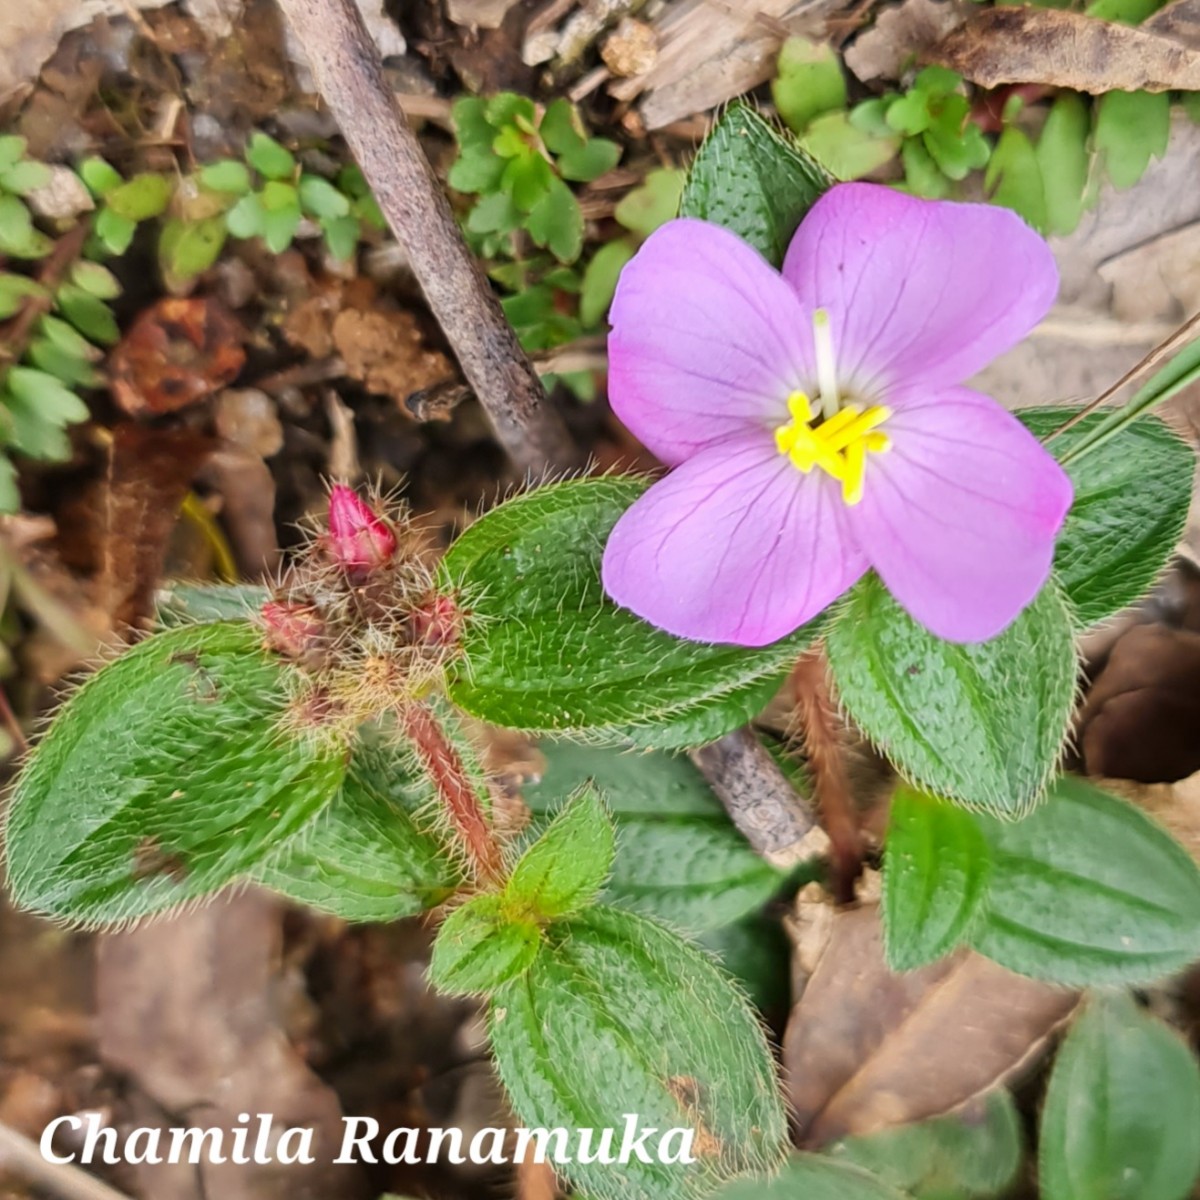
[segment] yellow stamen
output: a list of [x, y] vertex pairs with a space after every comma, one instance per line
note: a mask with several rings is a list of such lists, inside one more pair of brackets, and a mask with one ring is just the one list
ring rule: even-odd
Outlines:
[[823, 390], [821, 414], [814, 414], [807, 394], [796, 390], [789, 395], [787, 405], [791, 419], [774, 430], [777, 449], [799, 470], [807, 475], [817, 465], [828, 475], [841, 483], [843, 501], [849, 505], [858, 504], [863, 494], [867, 454], [884, 452], [891, 447], [891, 439], [877, 428], [892, 415], [886, 406], [874, 405], [863, 411], [858, 405], [848, 404], [813, 425], [825, 411]]

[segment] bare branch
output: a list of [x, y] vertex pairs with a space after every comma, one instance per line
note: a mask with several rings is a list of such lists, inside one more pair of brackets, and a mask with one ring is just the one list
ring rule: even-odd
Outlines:
[[750, 728], [743, 727], [706, 746], [691, 751], [689, 756], [705, 776], [737, 827], [756, 851], [777, 866], [788, 867], [821, 850], [826, 843], [823, 834], [814, 829], [815, 816], [807, 802], [797, 793], [770, 754]]
[[464, 241], [444, 193], [383, 74], [381, 60], [353, 0], [280, 0], [280, 5], [308, 57], [317, 86], [341, 130], [400, 245], [406, 251], [416, 277], [467, 378], [495, 427], [498, 438], [519, 469], [535, 474], [577, 465], [577, 454], [562, 419], [548, 404], [537, 374], [520, 345], [480, 267]]

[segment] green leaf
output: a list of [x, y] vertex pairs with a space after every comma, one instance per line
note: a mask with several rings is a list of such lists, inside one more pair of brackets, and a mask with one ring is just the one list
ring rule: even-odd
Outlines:
[[1012, 209], [1038, 230], [1046, 230], [1048, 219], [1042, 169], [1032, 143], [1026, 133], [1013, 123], [1004, 128], [997, 142], [985, 175], [985, 186], [992, 202]]
[[106, 207], [97, 216], [94, 228], [96, 235], [108, 253], [115, 256], [123, 255], [130, 247], [137, 231], [137, 222]]
[[504, 893], [506, 902], [539, 920], [567, 916], [591, 904], [602, 888], [611, 870], [615, 853], [615, 834], [613, 824], [595, 787], [585, 783], [567, 801], [532, 845], [524, 852], [512, 873]]
[[94, 197], [102, 198], [123, 183], [123, 177], [106, 161], [98, 157], [91, 157], [82, 161], [76, 171]]
[[514, 203], [522, 213], [529, 213], [544, 200], [554, 186], [566, 188], [554, 173], [548, 162], [539, 154], [534, 153], [526, 148], [520, 155], [509, 160], [501, 178], [501, 188], [511, 196]]
[[678, 214], [683, 190], [687, 177], [686, 171], [674, 168], [657, 168], [647, 173], [640, 185], [628, 192], [616, 206], [613, 214], [618, 223], [643, 238]]
[[86, 404], [57, 378], [43, 371], [26, 367], [13, 367], [7, 374], [5, 381], [7, 388], [12, 395], [38, 412], [42, 419], [54, 424], [63, 425], [87, 420], [89, 413]]
[[832, 112], [820, 116], [809, 124], [801, 144], [805, 150], [839, 180], [854, 180], [873, 172], [892, 160], [900, 150], [900, 139], [895, 136], [880, 136], [862, 130], [855, 126], [851, 115], [844, 112]]
[[30, 342], [27, 352], [27, 359], [34, 367], [55, 377], [70, 388], [79, 387], [98, 388], [103, 382], [103, 376], [89, 361], [64, 351], [61, 347], [46, 337], [36, 337]]
[[299, 199], [303, 211], [316, 218], [334, 218], [347, 216], [350, 211], [350, 201], [329, 181], [319, 176], [308, 174], [302, 174], [299, 185]]
[[[647, 919], [614, 909], [594, 908], [546, 930], [546, 940], [528, 972], [493, 996], [488, 1021], [497, 1070], [523, 1125], [528, 1128], [616, 1130], [610, 1154], [617, 1159], [627, 1121], [657, 1131], [642, 1144], [649, 1163], [631, 1153], [619, 1164], [573, 1162], [558, 1169], [591, 1200], [698, 1200], [735, 1172], [772, 1166], [782, 1153], [786, 1127], [772, 1060], [756, 1018], [736, 989], [704, 953]], [[694, 1163], [658, 1161], [688, 1149], [687, 1134], [673, 1134], [662, 1152], [658, 1142], [668, 1128], [692, 1132]]]
[[388, 921], [419, 914], [445, 902], [463, 882], [455, 856], [431, 826], [429, 816], [433, 799], [429, 785], [413, 772], [410, 755], [390, 742], [386, 733], [376, 732], [355, 750], [340, 788], [330, 804], [252, 873], [255, 881], [300, 903], [351, 921]]
[[598, 573], [603, 546], [616, 519], [646, 488], [646, 480], [599, 477], [546, 486], [501, 505], [471, 526], [453, 545], [441, 565], [447, 585], [460, 588], [465, 609], [472, 614], [463, 637], [464, 665], [450, 677], [453, 701], [475, 715], [500, 725], [563, 734], [585, 730], [609, 740], [623, 740], [628, 727], [690, 716], [731, 693], [779, 675], [807, 646], [819, 627], [819, 619], [775, 644], [757, 649], [684, 641], [652, 627], [605, 598]]
[[21, 136], [12, 134], [0, 136], [0, 169], [4, 169], [16, 163], [25, 155], [27, 147], [27, 140]]
[[238, 195], [244, 195], [251, 190], [252, 182], [249, 170], [245, 164], [237, 160], [225, 159], [205, 166], [199, 173], [200, 184], [213, 191]]
[[42, 258], [52, 246], [52, 242], [34, 228], [30, 212], [23, 202], [15, 196], [0, 194], [0, 254], [21, 258]]
[[923, 135], [923, 142], [941, 171], [950, 179], [961, 180], [971, 171], [981, 168], [989, 161], [990, 147], [978, 126], [969, 122], [970, 104], [964, 96], [953, 95], [944, 102], [930, 127]]
[[929, 128], [932, 118], [928, 96], [920, 90], [914, 89], [892, 101], [884, 112], [884, 120], [890, 129], [906, 137], [916, 137]]
[[792, 1155], [779, 1173], [773, 1177], [739, 1180], [732, 1182], [718, 1192], [712, 1200], [910, 1200], [877, 1176], [851, 1163], [841, 1163], [817, 1154], [797, 1153]]
[[1163, 6], [1166, 0], [1094, 0], [1084, 10], [1087, 15], [1101, 20], [1118, 22], [1134, 25], [1139, 24]]
[[489, 146], [495, 135], [495, 129], [487, 120], [486, 103], [482, 98], [473, 96], [463, 96], [454, 102], [451, 108], [451, 116], [456, 138], [462, 148], [475, 148], [483, 146]]
[[17, 470], [10, 458], [0, 452], [0, 512], [7, 513], [15, 513], [20, 510], [21, 498], [17, 478]]
[[882, 907], [887, 961], [893, 971], [909, 970], [936, 961], [961, 943], [987, 894], [990, 866], [987, 842], [973, 815], [935, 796], [901, 785], [892, 800], [884, 863]]
[[496, 130], [508, 125], [515, 125], [519, 127], [521, 123], [528, 127], [532, 127], [536, 119], [536, 107], [531, 99], [513, 92], [501, 92], [490, 98], [485, 103], [486, 121]]
[[42, 163], [30, 160], [25, 160], [4, 168], [0, 168], [0, 187], [11, 193], [23, 195], [46, 185], [52, 179], [49, 167]]
[[587, 135], [574, 104], [561, 96], [547, 106], [538, 128], [539, 135], [548, 150], [555, 155], [564, 155], [579, 151], [587, 144]]
[[106, 303], [77, 284], [69, 283], [61, 285], [55, 295], [55, 305], [64, 318], [91, 341], [103, 345], [115, 344], [119, 340], [120, 332], [112, 312]]
[[905, 183], [908, 191], [915, 195], [926, 198], [939, 199], [949, 197], [953, 191], [951, 183], [940, 170], [920, 138], [905, 138], [901, 148], [901, 157], [905, 172]]
[[662, 753], [634, 754], [622, 749], [546, 741], [539, 747], [548, 764], [539, 783], [522, 787], [522, 796], [539, 824], [556, 808], [560, 797], [591, 781], [605, 798], [617, 830], [616, 854], [603, 896], [607, 902], [650, 915], [691, 934], [717, 929], [760, 909], [780, 890], [785, 876], [758, 856], [732, 824], [701, 774], [686, 757]]
[[1040, 1195], [1046, 1200], [1181, 1200], [1190, 1195], [1200, 1170], [1200, 1069], [1184, 1041], [1162, 1022], [1141, 1009], [1126, 995], [1092, 995], [1071, 1029], [1056, 1059], [1042, 1114], [1039, 1159]]
[[0, 273], [0, 320], [9, 318], [21, 310], [28, 299], [36, 296], [43, 297], [47, 294], [45, 287], [36, 281], [25, 276], [8, 273]]
[[827, 636], [828, 659], [841, 699], [856, 722], [905, 775], [933, 791], [967, 805], [1015, 816], [1036, 803], [1061, 753], [1074, 701], [1075, 656], [1070, 615], [1051, 582], [1002, 634], [982, 644], [956, 644], [936, 638], [904, 612], [873, 573], [858, 583], [841, 603]]
[[1185, 850], [1158, 825], [1133, 806], [1078, 779], [1062, 777], [1034, 813], [1017, 822], [1005, 822], [981, 815], [976, 816], [991, 848], [992, 870], [987, 902], [968, 934], [974, 949], [1016, 972], [1069, 985], [1139, 983], [1161, 978], [1200, 958], [1200, 871]]
[[265, 244], [275, 254], [281, 253], [290, 246], [302, 217], [297, 189], [289, 184], [271, 181], [265, 185], [261, 194], [264, 212], [262, 236]]
[[[1191, 494], [1196, 459], [1188, 446], [1156, 417], [1141, 418], [1085, 456], [1071, 458], [1071, 451], [1092, 437], [1109, 416], [1097, 411], [1046, 444], [1048, 449], [1062, 459], [1075, 487], [1075, 498], [1056, 547], [1055, 573], [1070, 604], [1075, 621], [1082, 629], [1095, 624], [1140, 599], [1160, 576], [1184, 531]], [[1035, 435], [1044, 439], [1079, 411], [1076, 407], [1021, 410], [1017, 415]]]
[[106, 209], [133, 222], [139, 222], [158, 216], [166, 209], [173, 191], [173, 181], [165, 175], [157, 173], [141, 173], [105, 194]]
[[589, 261], [584, 273], [582, 290], [580, 296], [580, 319], [585, 326], [596, 326], [604, 320], [612, 300], [620, 273], [636, 252], [636, 246], [630, 238], [621, 238], [604, 244]]
[[47, 461], [64, 461], [71, 456], [71, 443], [64, 430], [63, 424], [49, 419], [27, 401], [8, 393], [0, 392], [0, 401], [6, 421], [5, 440], [10, 448], [35, 459]]
[[571, 191], [561, 180], [552, 179], [542, 199], [529, 211], [523, 225], [538, 246], [548, 248], [560, 262], [571, 263], [577, 260], [582, 249], [583, 235], [583, 218], [578, 202]]
[[778, 266], [800, 220], [819, 196], [835, 182], [821, 165], [746, 104], [737, 101], [726, 110], [701, 147], [691, 167], [680, 205], [680, 215], [708, 220], [733, 231]]
[[580, 148], [563, 153], [558, 160], [559, 171], [564, 179], [582, 182], [589, 182], [599, 177], [615, 167], [621, 156], [622, 152], [621, 146], [611, 140], [600, 138], [591, 138]]
[[160, 236], [158, 250], [159, 264], [169, 291], [177, 291], [216, 262], [225, 243], [228, 232], [225, 215], [218, 214], [200, 220], [188, 221], [173, 217], [164, 222]]
[[119, 296], [123, 290], [113, 273], [101, 264], [81, 259], [72, 266], [70, 277], [72, 282], [84, 291], [100, 300], [111, 300]]
[[229, 585], [173, 583], [156, 595], [157, 619], [160, 625], [167, 627], [205, 622], [248, 618], [272, 597], [270, 590], [262, 585], [252, 584]]
[[277, 141], [261, 131], [257, 131], [251, 135], [245, 151], [246, 161], [261, 175], [269, 180], [290, 180], [295, 172], [296, 165], [294, 156]]
[[521, 222], [522, 216], [508, 192], [497, 192], [482, 199], [472, 208], [466, 223], [467, 230], [477, 233], [509, 233], [518, 228]]
[[295, 693], [290, 668], [262, 649], [259, 630], [245, 621], [180, 628], [146, 639], [86, 681], [65, 705], [17, 780], [7, 824], [7, 861], [11, 889], [18, 905], [64, 920], [93, 925], [131, 920], [209, 894], [250, 870], [306, 823], [336, 793], [345, 770], [343, 747], [331, 740], [287, 732], [284, 717]]
[[262, 235], [265, 225], [266, 213], [260, 196], [256, 193], [250, 193], [237, 202], [226, 214], [226, 222], [229, 233], [238, 238], [247, 239]]
[[1091, 158], [1088, 143], [1090, 116], [1086, 101], [1077, 93], [1065, 91], [1059, 93], [1050, 109], [1034, 153], [1040, 170], [1045, 208], [1044, 233], [1065, 235], [1074, 231], [1088, 202], [1088, 184]]
[[527, 972], [537, 957], [541, 944], [541, 932], [534, 920], [514, 918], [501, 896], [486, 894], [475, 897], [453, 912], [443, 924], [434, 943], [429, 972], [430, 981], [441, 992], [457, 995], [482, 995], [494, 992], [507, 982]]
[[89, 342], [68, 323], [51, 315], [45, 314], [37, 322], [39, 332], [65, 353], [88, 362], [96, 362], [103, 358], [103, 353]]
[[846, 85], [838, 55], [828, 43], [819, 43], [800, 36], [793, 36], [785, 40], [778, 56], [776, 77], [771, 84], [772, 97], [782, 119], [796, 133], [803, 133], [815, 117], [845, 108], [847, 98]]
[[1114, 186], [1126, 189], [1139, 181], [1152, 159], [1165, 154], [1170, 134], [1170, 93], [1163, 93], [1113, 91], [1103, 94], [1096, 102], [1093, 138], [1094, 146]]
[[336, 258], [342, 261], [348, 261], [354, 256], [361, 234], [361, 228], [358, 216], [350, 215], [345, 217], [323, 218], [320, 223], [330, 253]]
[[1194, 339], [1176, 353], [1121, 407], [1111, 410], [1102, 410], [1103, 420], [1098, 420], [1090, 431], [1062, 454], [1061, 461], [1066, 465], [1093, 453], [1110, 439], [1140, 420], [1141, 416], [1172, 397], [1200, 377], [1200, 337]]
[[1021, 1164], [1023, 1145], [1021, 1118], [1009, 1092], [1001, 1088], [971, 1102], [965, 1111], [846, 1140], [825, 1151], [834, 1160], [851, 1163], [871, 1172], [915, 1200], [962, 1200], [1007, 1195]]

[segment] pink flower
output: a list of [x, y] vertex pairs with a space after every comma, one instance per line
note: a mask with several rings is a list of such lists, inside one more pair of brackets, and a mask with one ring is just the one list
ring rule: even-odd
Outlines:
[[375, 512], [350, 488], [340, 483], [331, 488], [329, 506], [329, 551], [335, 562], [352, 574], [363, 574], [383, 565], [392, 559], [397, 549], [397, 539], [391, 526]]
[[651, 623], [686, 639], [758, 646], [774, 641], [813, 618], [872, 567], [906, 611], [936, 635], [960, 643], [984, 640], [1002, 631], [1037, 594], [1050, 572], [1055, 539], [1073, 497], [1069, 478], [1027, 430], [993, 400], [960, 384], [1028, 333], [1048, 310], [1058, 289], [1055, 264], [1045, 241], [1001, 207], [919, 200], [875, 184], [836, 185], [815, 204], [796, 233], [780, 274], [731, 232], [698, 220], [676, 219], [657, 230], [623, 271], [611, 312], [609, 397], [618, 416], [672, 470], [620, 517], [605, 548], [602, 575], [609, 596]]

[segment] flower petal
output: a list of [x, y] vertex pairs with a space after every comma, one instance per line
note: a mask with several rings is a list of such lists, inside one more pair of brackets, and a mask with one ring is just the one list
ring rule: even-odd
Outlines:
[[829, 311], [840, 375], [877, 398], [892, 385], [919, 382], [931, 387], [960, 384], [1023, 338], [1045, 316], [1058, 290], [1058, 271], [1046, 242], [1010, 210], [992, 205], [923, 200], [880, 185], [854, 183], [836, 186], [822, 196], [803, 220], [789, 248], [782, 271], [808, 311], [820, 306]]
[[956, 642], [981, 642], [1001, 632], [1037, 594], [1051, 571], [1055, 539], [1072, 501], [1073, 489], [1067, 474], [1024, 426], [992, 399], [964, 388], [950, 388], [931, 396], [904, 395], [885, 428], [893, 443], [889, 453], [869, 455], [862, 502], [848, 511], [854, 536], [891, 592], [911, 616], [939, 637]]
[[717, 447], [704, 449], [650, 488], [616, 523], [603, 554], [602, 579], [609, 596], [647, 621], [678, 636], [700, 641], [759, 646], [775, 641], [811, 619], [866, 571], [867, 560], [848, 537], [839, 485], [819, 471], [804, 476], [776, 451], [769, 437], [746, 433]]
[[699, 449], [752, 426], [763, 429], [787, 420], [786, 396], [811, 374], [805, 333], [808, 323], [789, 285], [754, 249], [730, 232], [701, 220], [677, 219], [657, 229], [623, 270], [611, 309], [609, 396], [614, 412], [647, 447], [667, 464], [679, 463]]

